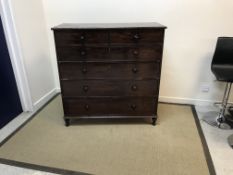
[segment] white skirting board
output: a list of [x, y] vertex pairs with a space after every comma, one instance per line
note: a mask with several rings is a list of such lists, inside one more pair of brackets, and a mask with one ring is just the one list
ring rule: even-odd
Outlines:
[[[221, 101], [215, 100], [205, 100], [201, 99], [187, 98], [176, 97], [164, 96], [159, 96], [159, 102], [169, 103], [180, 104], [186, 104], [200, 106], [211, 106], [215, 103], [221, 103]], [[61, 92], [60, 88], [57, 88], [57, 93]]]
[[50, 100], [56, 95], [59, 93], [60, 93], [60, 89], [55, 88], [46, 94], [35, 103], [34, 103], [33, 107], [33, 111], [31, 112], [24, 112], [22, 113], [14, 119], [1, 129], [0, 130], [0, 143], [6, 138], [10, 135], [15, 131], [27, 121], [42, 107]]
[[[164, 96], [159, 96], [159, 102], [169, 103], [180, 104], [186, 104], [200, 106], [210, 106], [217, 102], [218, 103], [220, 103], [220, 101], [208, 100], [199, 99], [189, 98], [174, 97]], [[61, 92], [60, 88], [57, 88], [57, 92]]]
[[163, 96], [159, 96], [159, 102], [171, 103], [178, 104], [186, 104], [200, 106], [210, 106], [217, 102], [218, 102], [220, 101], [207, 100], [199, 99], [187, 98], [173, 97]]
[[60, 93], [60, 89], [55, 88], [49, 92], [42, 97], [36, 102], [33, 104], [33, 111], [37, 111], [45, 104], [58, 93]]

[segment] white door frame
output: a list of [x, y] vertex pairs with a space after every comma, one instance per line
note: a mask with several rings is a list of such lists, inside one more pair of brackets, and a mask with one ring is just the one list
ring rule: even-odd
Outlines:
[[23, 54], [21, 48], [22, 48], [20, 44], [17, 32], [14, 18], [12, 9], [11, 0], [0, 0], [0, 12], [6, 39], [7, 44], [13, 69], [19, 94], [20, 99], [22, 107], [24, 112], [31, 111], [33, 111], [33, 104], [28, 81], [24, 65], [23, 58]]

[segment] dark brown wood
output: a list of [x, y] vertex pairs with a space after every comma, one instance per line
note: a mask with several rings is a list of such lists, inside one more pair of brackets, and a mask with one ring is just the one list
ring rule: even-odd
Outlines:
[[60, 31], [56, 31], [55, 36], [57, 46], [66, 46], [79, 45], [83, 45], [87, 43], [97, 43], [95, 44], [104, 43], [108, 43], [108, 33], [102, 30], [98, 31], [79, 31], [75, 30], [71, 31], [61, 30]]
[[92, 30], [90, 29], [94, 30], [99, 29], [97, 30], [115, 29], [113, 30], [120, 29], [133, 29], [137, 28], [142, 29], [146, 28], [149, 29], [149, 28], [156, 29], [166, 29], [166, 26], [164, 26], [158, 23], [154, 22], [145, 22], [143, 23], [64, 23], [59, 25], [52, 28], [52, 30], [87, 30], [85, 29]]
[[95, 61], [146, 61], [150, 61], [161, 60], [162, 46], [162, 45], [157, 44], [157, 45], [150, 46], [152, 45], [146, 46], [144, 45], [140, 46], [136, 45], [132, 47], [124, 47], [120, 46], [116, 47], [102, 47], [98, 46], [94, 47], [76, 46], [59, 46], [57, 49], [57, 56], [59, 61], [88, 61], [86, 62]]
[[59, 47], [57, 50], [57, 56], [59, 61], [96, 61], [100, 60], [105, 61], [103, 60], [109, 59], [109, 49], [106, 47], [93, 47], [75, 46], [62, 46], [64, 47]]
[[152, 125], [155, 126], [156, 125], [157, 117], [152, 117]]
[[67, 126], [67, 128], [70, 124], [70, 119], [65, 118], [65, 126]]
[[[61, 62], [59, 63], [59, 67], [61, 74], [61, 79], [69, 80], [80, 79], [140, 79], [155, 78], [159, 78], [160, 74], [159, 75], [160, 69], [160, 64], [155, 62], [145, 63], [137, 63], [139, 62], [131, 63], [123, 63], [119, 62], [115, 63], [101, 63], [97, 62], [93, 63], [85, 63], [69, 62], [63, 63], [65, 62]], [[137, 71], [135, 72], [134, 70], [136, 67]]]
[[113, 45], [119, 43], [123, 44], [126, 43], [162, 43], [163, 41], [163, 29], [130, 29], [126, 30], [114, 30], [110, 32], [110, 41], [112, 44]]
[[162, 49], [162, 45], [156, 45], [150, 46], [152, 45], [147, 46], [143, 45], [144, 46], [139, 46], [137, 45], [133, 47], [111, 47], [110, 50], [110, 58], [111, 60], [115, 60], [122, 61], [120, 60], [127, 61], [160, 61], [161, 59]]
[[53, 28], [54, 32], [57, 55], [60, 81], [65, 116], [64, 117], [66, 126], [70, 125], [70, 119], [85, 118], [123, 118], [127, 117], [134, 118], [139, 118], [150, 117], [154, 126], [157, 119], [157, 109], [159, 90], [161, 68], [164, 36], [164, 30], [166, 27], [156, 23], [126, 23], [124, 24], [63, 24]]
[[105, 80], [81, 80], [77, 81], [62, 81], [61, 85], [63, 90], [62, 95], [65, 97], [89, 96], [129, 96], [129, 97], [133, 96], [141, 97], [145, 96], [149, 97], [153, 96], [157, 96], [158, 84], [157, 80]]
[[99, 98], [65, 98], [63, 99], [64, 109], [65, 115], [70, 117], [75, 116], [90, 116], [88, 117], [97, 116], [125, 116], [125, 117], [129, 115], [132, 116], [150, 116], [152, 117], [156, 110], [156, 106], [157, 106], [154, 98], [148, 98], [144, 97], [136, 98], [106, 98], [103, 97]]

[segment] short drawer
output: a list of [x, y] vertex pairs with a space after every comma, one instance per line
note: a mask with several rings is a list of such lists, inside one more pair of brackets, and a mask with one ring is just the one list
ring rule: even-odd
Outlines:
[[63, 103], [65, 116], [119, 116], [150, 116], [155, 115], [157, 108], [157, 98], [81, 98], [77, 99], [73, 98], [63, 98]]
[[129, 80], [131, 81], [125, 80], [81, 80], [79, 81], [62, 81], [61, 83], [62, 95], [66, 97], [83, 96], [146, 96], [150, 97], [153, 96], [157, 96], [158, 92], [158, 80]]
[[108, 43], [108, 33], [104, 30], [93, 30], [95, 31], [89, 30], [59, 30], [54, 32], [56, 44], [56, 46], [76, 45], [87, 44], [104, 43]]
[[155, 45], [153, 46], [145, 47], [147, 46], [136, 47], [112, 47], [110, 50], [111, 60], [126, 60], [124, 61], [131, 60], [148, 61], [156, 61], [154, 60], [160, 61], [162, 57], [162, 46], [160, 45]]
[[160, 64], [155, 62], [141, 63], [81, 63], [71, 62], [65, 63], [66, 62], [59, 63], [60, 79], [62, 80], [66, 80], [87, 79], [138, 79], [159, 78], [160, 76]]
[[57, 56], [59, 61], [92, 61], [105, 60], [109, 58], [109, 49], [106, 47], [95, 47], [69, 46], [63, 46], [65, 47], [61, 47], [57, 48]]
[[125, 30], [114, 30], [110, 32], [110, 43], [114, 45], [114, 44], [123, 43], [162, 43], [163, 41], [164, 30], [162, 29], [127, 29]]

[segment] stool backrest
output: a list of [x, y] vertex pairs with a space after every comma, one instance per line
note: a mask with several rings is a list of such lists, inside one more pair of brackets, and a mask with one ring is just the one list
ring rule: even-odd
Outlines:
[[213, 57], [212, 64], [229, 64], [233, 65], [233, 37], [219, 37], [217, 41], [215, 52]]

